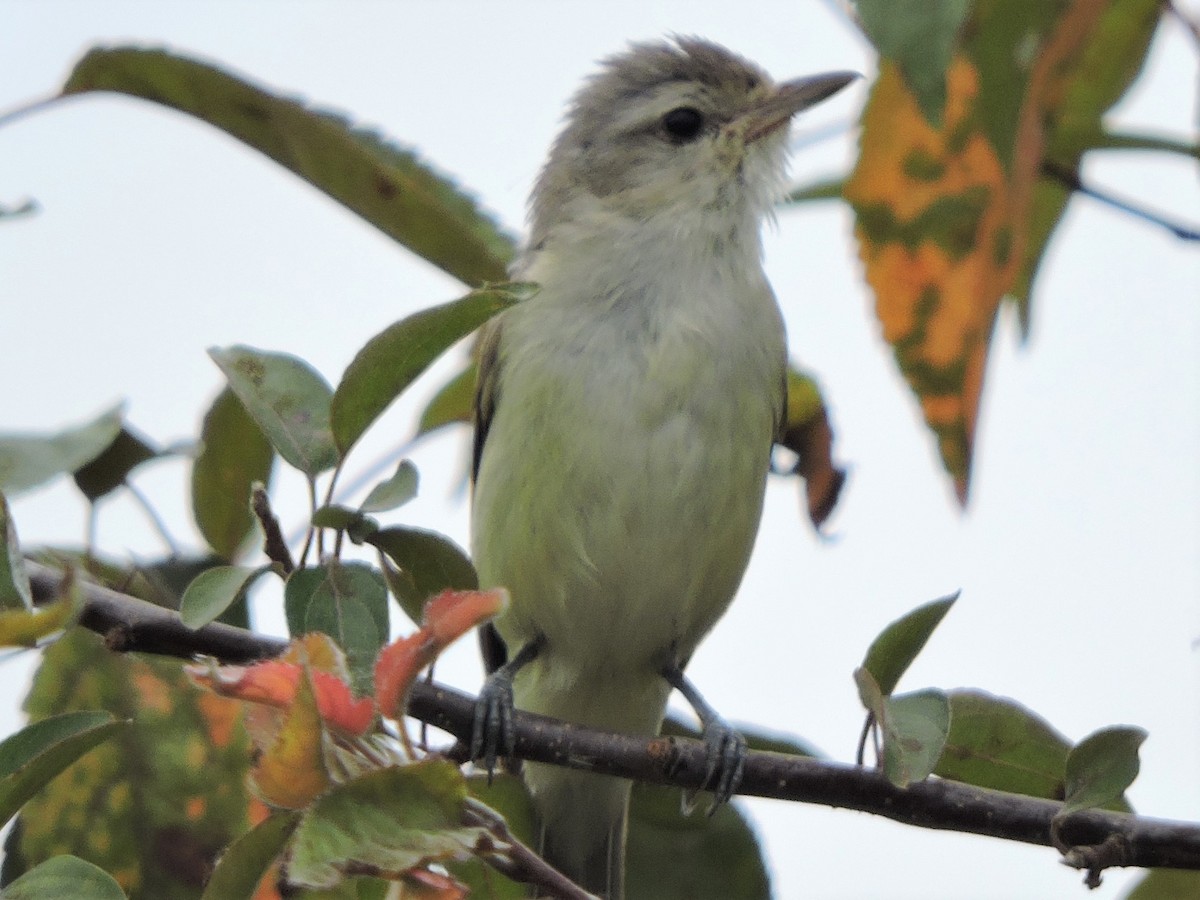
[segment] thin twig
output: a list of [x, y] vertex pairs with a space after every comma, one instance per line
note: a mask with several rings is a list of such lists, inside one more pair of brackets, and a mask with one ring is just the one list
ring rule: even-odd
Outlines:
[[10, 207], [0, 206], [0, 221], [10, 220], [31, 215], [38, 211], [38, 205], [33, 199], [27, 199], [16, 206]]
[[1050, 160], [1044, 160], [1042, 168], [1043, 174], [1071, 189], [1150, 223], [1165, 228], [1181, 240], [1200, 241], [1200, 229], [1170, 221], [1165, 216], [1138, 206], [1092, 187], [1084, 183], [1076, 171]]
[[867, 741], [875, 721], [873, 713], [868, 712], [863, 725], [856, 748], [855, 761], [857, 765], [863, 766], [865, 761], [865, 750]]
[[34, 101], [30, 102], [4, 112], [0, 112], [0, 128], [11, 124], [19, 119], [42, 110], [65, 99], [63, 95], [56, 94]]
[[252, 489], [251, 506], [253, 512], [264, 532], [264, 552], [267, 557], [282, 568], [285, 576], [290, 574], [296, 569], [282, 532], [278, 518], [274, 515], [265, 486], [261, 483], [255, 483]]
[[506, 822], [489, 807], [473, 798], [467, 798], [463, 821], [470, 826], [486, 828], [499, 844], [494, 852], [487, 854], [489, 863], [503, 874], [516, 881], [537, 887], [539, 897], [553, 897], [562, 900], [595, 900], [594, 896], [581, 888], [553, 867], [511, 833]]
[[143, 492], [133, 485], [130, 481], [126, 480], [123, 485], [143, 511], [167, 547], [171, 557], [178, 557], [180, 554], [178, 546], [167, 528], [165, 523]]
[[1197, 47], [1200, 52], [1200, 24], [1193, 20], [1179, 8], [1178, 3], [1171, 0], [1166, 0], [1165, 4], [1166, 10], [1175, 16], [1175, 17], [1190, 34]]
[[306, 566], [309, 553], [313, 543], [314, 537], [318, 530], [311, 523], [311, 518], [317, 507], [315, 480], [310, 476], [307, 480], [310, 501], [309, 522], [303, 547], [300, 556], [299, 564], [302, 568]]

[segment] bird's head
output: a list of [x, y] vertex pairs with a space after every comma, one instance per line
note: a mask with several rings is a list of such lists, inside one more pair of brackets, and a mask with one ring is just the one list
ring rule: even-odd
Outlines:
[[535, 244], [556, 226], [596, 215], [643, 221], [661, 216], [764, 215], [778, 197], [786, 174], [786, 136], [792, 116], [840, 90], [857, 76], [842, 71], [775, 84], [761, 68], [718, 45], [682, 36], [669, 42], [634, 44], [627, 52], [609, 58], [574, 98], [566, 125], [556, 141], [533, 194], [531, 214]]

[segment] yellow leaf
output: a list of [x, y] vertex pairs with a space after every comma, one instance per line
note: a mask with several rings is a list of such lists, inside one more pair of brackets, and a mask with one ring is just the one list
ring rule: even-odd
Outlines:
[[258, 791], [265, 801], [278, 808], [301, 809], [327, 789], [332, 782], [324, 764], [321, 721], [315, 697], [308, 675], [304, 673], [298, 684], [295, 699], [283, 717], [282, 724], [272, 745], [264, 751], [253, 774]]
[[71, 596], [65, 596], [50, 604], [31, 611], [20, 609], [0, 610], [0, 646], [14, 646], [33, 647], [42, 638], [64, 628], [73, 618], [76, 604]]

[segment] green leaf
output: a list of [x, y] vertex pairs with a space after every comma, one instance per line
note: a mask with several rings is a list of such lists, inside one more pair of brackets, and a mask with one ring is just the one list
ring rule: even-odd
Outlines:
[[1193, 900], [1200, 897], [1200, 871], [1192, 871], [1168, 869], [1152, 869], [1136, 882], [1131, 890], [1123, 896], [1123, 900]]
[[[745, 739], [750, 750], [820, 758], [825, 756], [805, 741], [791, 735], [765, 730], [757, 726], [737, 723], [737, 730]], [[661, 735], [703, 740], [702, 732], [693, 725], [675, 716], [672, 712], [668, 711], [660, 730]]]
[[472, 417], [472, 410], [478, 370], [473, 362], [442, 387], [428, 403], [420, 416], [417, 432], [418, 436], [426, 434], [444, 426], [456, 422], [469, 423]]
[[446, 537], [437, 533], [413, 528], [393, 527], [382, 529], [366, 537], [365, 541], [383, 552], [400, 569], [390, 583], [400, 605], [414, 622], [422, 621], [424, 604], [429, 598], [446, 589], [471, 590], [479, 589], [478, 576], [464, 551]]
[[39, 485], [60, 474], [74, 472], [100, 455], [114, 440], [121, 431], [123, 409], [119, 406], [84, 425], [48, 436], [18, 435], [0, 436], [0, 488], [10, 496], [14, 496]]
[[[373, 682], [372, 664], [386, 641], [379, 631], [366, 600], [345, 592], [335, 592], [336, 603], [316, 603], [311, 606], [306, 621], [306, 632], [322, 632], [333, 638], [345, 653], [353, 687], [359, 695], [370, 694]], [[380, 583], [379, 596], [386, 597], [386, 590]]]
[[3, 892], [4, 900], [47, 900], [51, 898], [70, 898], [74, 900], [125, 900], [126, 895], [113, 877], [96, 865], [71, 855], [62, 855], [51, 858], [30, 870], [6, 887]]
[[203, 120], [280, 163], [406, 247], [463, 282], [471, 285], [503, 279], [515, 244], [455, 185], [420, 161], [413, 152], [389, 144], [375, 134], [353, 128], [341, 118], [311, 110], [294, 101], [281, 98], [210, 65], [157, 50], [122, 48], [92, 50], [80, 61], [62, 89], [65, 95], [99, 90], [118, 91], [168, 106]]
[[921, 606], [888, 625], [872, 643], [862, 664], [873, 676], [883, 694], [890, 694], [950, 608], [960, 595], [956, 593]]
[[129, 473], [137, 466], [161, 455], [159, 451], [126, 427], [122, 427], [111, 443], [96, 457], [75, 471], [73, 476], [76, 484], [89, 501], [93, 502], [124, 484]]
[[307, 612], [317, 593], [324, 585], [328, 576], [328, 569], [324, 566], [296, 568], [287, 578], [284, 594], [284, 605], [289, 637], [294, 638], [302, 636], [306, 631]]
[[882, 737], [882, 771], [889, 780], [900, 788], [924, 779], [934, 771], [945, 747], [951, 724], [950, 698], [943, 692], [931, 689], [907, 694], [895, 695], [884, 694], [870, 671], [860, 666], [853, 674], [861, 701], [870, 714]]
[[1050, 799], [1062, 799], [1064, 792], [1065, 764], [1070, 745], [1066, 738], [1043, 719], [1014, 701], [978, 691], [961, 690], [950, 692], [951, 726], [945, 749], [934, 771], [940, 777], [995, 790]]
[[336, 504], [330, 504], [316, 509], [310, 520], [313, 527], [326, 528], [344, 531], [354, 544], [360, 545], [371, 535], [380, 529], [378, 521], [359, 510]]
[[477, 771], [466, 778], [467, 787], [469, 794], [503, 817], [509, 830], [518, 840], [534, 846], [538, 840], [538, 830], [534, 808], [527, 788], [521, 776], [499, 771], [490, 777]]
[[276, 811], [250, 831], [237, 839], [225, 850], [207, 882], [200, 900], [228, 900], [253, 897], [259, 883], [276, 859], [281, 855], [299, 820], [299, 814], [287, 811]]
[[960, 29], [971, 7], [971, 0], [858, 0], [855, 4], [864, 30], [881, 55], [896, 62], [924, 117], [935, 127], [940, 127], [946, 99], [946, 71], [956, 46]]
[[684, 815], [681, 809], [679, 789], [636, 783], [632, 791], [627, 849], [627, 900], [768, 900], [771, 896], [768, 870], [753, 828], [734, 804], [723, 804], [710, 816], [702, 814]]
[[1098, 731], [1087, 737], [1071, 750], [1066, 761], [1066, 795], [1059, 816], [1086, 809], [1106, 806], [1121, 798], [1125, 790], [1133, 783], [1140, 769], [1138, 750], [1149, 734], [1143, 729], [1131, 726], [1112, 726]]
[[285, 611], [290, 634], [294, 636], [319, 630], [334, 639], [346, 654], [354, 688], [361, 694], [369, 692], [372, 684], [374, 660], [389, 635], [386, 585], [380, 572], [361, 562], [331, 564], [293, 571], [285, 589]]
[[[148, 565], [138, 566], [135, 570], [124, 575], [125, 581], [120, 581], [120, 576], [109, 584], [120, 590], [123, 584], [129, 584], [127, 591], [162, 606], [179, 611], [184, 593], [194, 580], [205, 571], [226, 564], [215, 556], [195, 557], [177, 556], [163, 559]], [[227, 624], [249, 628], [247, 605], [243, 597], [217, 619]]]
[[944, 692], [930, 689], [911, 693], [888, 696], [884, 701], [885, 714], [881, 724], [883, 728], [883, 770], [886, 777], [894, 784], [901, 787], [924, 780], [933, 772], [945, 746], [951, 723], [951, 710], [949, 700]]
[[370, 340], [351, 362], [335, 392], [332, 404], [332, 428], [338, 447], [344, 455], [383, 411], [446, 350], [499, 312], [535, 293], [537, 288], [531, 284], [513, 283], [477, 290], [455, 301], [416, 313], [392, 325]]
[[[322, 506], [315, 510], [310, 520], [314, 527], [342, 530], [348, 530], [356, 527], [363, 529], [367, 521], [375, 521], [369, 519], [359, 510], [336, 504]], [[374, 527], [378, 528], [377, 522]]]
[[[1060, 114], [1049, 118], [1045, 157], [1068, 170], [1077, 170], [1083, 153], [1094, 145], [1102, 130], [1103, 115], [1125, 92], [1144, 66], [1150, 42], [1155, 32], [1162, 8], [1156, 0], [1112, 0], [1085, 44], [1064, 93]], [[1035, 185], [1024, 258], [1015, 284], [1009, 294], [1017, 304], [1023, 332], [1027, 337], [1030, 325], [1032, 285], [1052, 235], [1057, 230], [1071, 192], [1059, 182], [1042, 177]]]
[[189, 628], [197, 629], [215, 620], [237, 601], [243, 598], [252, 583], [260, 576], [271, 570], [269, 566], [252, 567], [240, 566], [218, 566], [202, 572], [188, 585], [182, 597], [179, 612], [183, 624]]
[[[467, 783], [469, 794], [503, 817], [510, 832], [528, 846], [537, 847], [538, 839], [532, 804], [527, 790], [521, 777], [498, 772], [490, 781], [484, 774], [468, 776]], [[468, 887], [470, 898], [485, 898], [489, 900], [526, 900], [530, 894], [528, 885], [513, 881], [477, 857], [445, 863], [449, 873]]]
[[148, 564], [118, 564], [81, 551], [71, 551], [58, 548], [42, 548], [28, 556], [37, 562], [61, 570], [76, 569], [85, 574], [88, 580], [107, 588], [131, 595], [164, 608], [178, 610], [180, 599], [188, 584], [201, 572], [221, 563], [211, 557], [200, 558], [173, 556]]
[[852, 674], [860, 700], [867, 711], [879, 722], [885, 715], [883, 701], [885, 697], [874, 676], [864, 667], [858, 667]]
[[230, 387], [275, 449], [284, 460], [311, 478], [337, 464], [339, 456], [330, 431], [330, 404], [332, 393], [326, 381], [307, 363], [291, 355], [266, 352], [243, 346], [210, 349], [209, 354], [225, 374]]
[[384, 872], [402, 872], [437, 861], [448, 861], [474, 852], [478, 843], [485, 838], [485, 830], [461, 825], [466, 792], [465, 780], [456, 766], [444, 760], [427, 760], [403, 766], [381, 769], [335, 787], [306, 809], [292, 840], [288, 858], [287, 874], [290, 884], [307, 887], [331, 887], [341, 882], [350, 866], [360, 873], [368, 866]]
[[197, 876], [214, 861], [218, 850], [247, 830], [249, 743], [241, 722], [241, 704], [195, 688], [176, 660], [110, 652], [99, 636], [77, 627], [46, 648], [25, 707], [35, 721], [65, 711], [106, 709], [118, 719], [133, 719], [134, 727], [121, 728], [33, 796], [21, 809], [13, 853], [32, 865], [65, 851], [82, 857], [112, 873], [129, 893], [142, 898], [184, 898], [197, 896]]
[[83, 755], [127, 726], [128, 722], [117, 721], [106, 711], [66, 713], [31, 724], [0, 742], [0, 824], [6, 823], [20, 809], [22, 805], [48, 782]]
[[191, 480], [192, 512], [197, 525], [206, 542], [218, 556], [227, 561], [233, 561], [254, 528], [255, 519], [249, 506], [253, 483], [269, 484], [275, 456], [269, 442], [232, 390], [224, 388], [205, 415], [201, 433], [201, 448], [193, 464]]
[[366, 513], [376, 513], [394, 509], [407, 503], [417, 495], [419, 482], [418, 471], [412, 462], [406, 459], [400, 462], [395, 473], [388, 479], [375, 485], [367, 496], [359, 508]]
[[31, 610], [33, 606], [31, 589], [16, 531], [5, 495], [0, 490], [0, 609], [13, 610]]

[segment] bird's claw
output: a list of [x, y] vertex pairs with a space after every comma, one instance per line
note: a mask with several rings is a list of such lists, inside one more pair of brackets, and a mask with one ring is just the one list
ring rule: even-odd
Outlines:
[[714, 796], [706, 814], [711, 817], [717, 809], [731, 799], [742, 781], [748, 749], [747, 741], [737, 730], [723, 720], [716, 718], [706, 723], [703, 733], [706, 760], [704, 781], [699, 789], [686, 792], [684, 798], [684, 811], [692, 812], [698, 795], [701, 791], [710, 791]]
[[742, 781], [748, 749], [746, 739], [728, 723], [719, 719], [709, 723], [704, 732], [706, 751], [706, 775], [704, 787], [714, 792], [714, 802], [709, 815], [718, 807], [731, 799]]
[[497, 761], [501, 757], [511, 757], [515, 747], [515, 732], [513, 720], [514, 699], [511, 676], [501, 668], [486, 679], [475, 705], [472, 733], [469, 750], [472, 761], [482, 761], [491, 785]]

